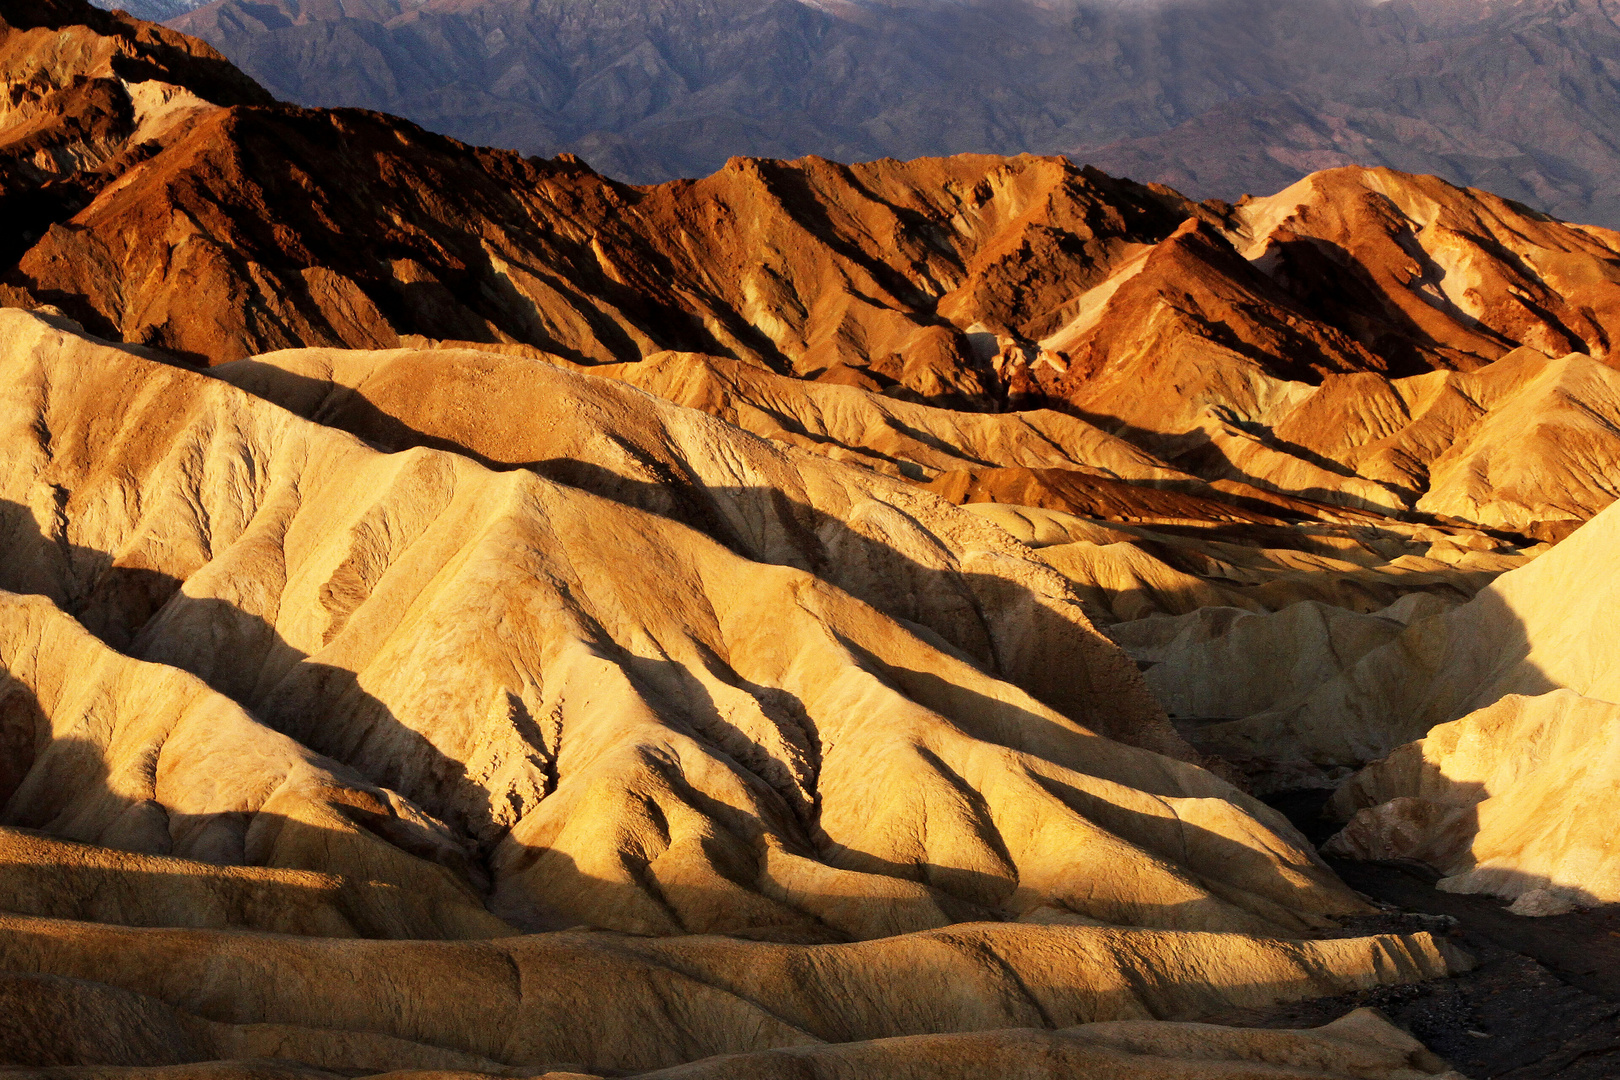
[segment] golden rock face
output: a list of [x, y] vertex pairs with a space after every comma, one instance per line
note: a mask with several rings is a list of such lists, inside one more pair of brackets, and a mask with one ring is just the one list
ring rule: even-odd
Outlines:
[[[980, 517], [904, 484], [752, 436], [613, 381], [553, 367], [531, 376], [558, 423], [530, 425], [524, 450], [550, 440], [576, 454], [502, 471], [426, 446], [388, 454], [212, 377], [163, 365], [17, 312], [0, 313], [17, 422], [5, 428], [7, 550], [0, 650], [7, 674], [6, 922], [1, 963], [58, 1026], [106, 1010], [191, 1033], [195, 1057], [260, 1055], [270, 1038], [312, 1066], [494, 1068], [494, 1063], [648, 1070], [710, 1055], [938, 1032], [1173, 1016], [1435, 976], [1466, 962], [1426, 934], [1299, 942], [1364, 909], [1277, 814], [1199, 767], [1128, 743], [1182, 751], [1129, 662], [1086, 621], [1064, 578]], [[386, 386], [390, 367], [457, 362], [456, 353], [299, 353], [223, 371], [227, 377], [341, 410], [344, 384]], [[362, 981], [355, 941], [324, 959], [297, 942], [362, 937], [511, 940], [518, 952], [378, 951], [378, 979], [417, 979], [406, 1000], [321, 997]], [[906, 566], [953, 603], [890, 615], [879, 607], [916, 599], [886, 588]], [[222, 975], [223, 948], [281, 986], [285, 1007], [271, 1007], [246, 973]], [[687, 481], [657, 484], [663, 507], [635, 483], [660, 451]], [[527, 990], [504, 1006], [513, 963], [562, 997], [548, 1007]], [[658, 1030], [630, 1020], [673, 993], [690, 1008]], [[581, 487], [546, 478], [546, 461], [575, 468]], [[726, 1014], [785, 993], [759, 1020]], [[921, 1052], [947, 1062], [963, 1051], [948, 1039]], [[563, 1022], [588, 999], [598, 1028]], [[1055, 708], [1021, 686], [1068, 689]], [[139, 1065], [162, 1063], [132, 1041], [120, 1052]], [[1063, 1053], [1092, 1054], [1093, 1039], [1073, 1033]], [[999, 1054], [1047, 1053], [1022, 1035]], [[769, 498], [720, 485], [750, 476]], [[730, 507], [730, 522], [697, 515], [704, 505]], [[347, 970], [336, 983], [292, 971]], [[1150, 1033], [1143, 1070], [1163, 1055]]]
[[[969, 157], [860, 165], [739, 160], [704, 181], [631, 189], [581, 166], [468, 148], [382, 115], [278, 106], [202, 44], [68, 1], [22, 10], [0, 0], [0, 55], [14, 107], [0, 116], [9, 242], [0, 331], [0, 1064], [65, 1078], [87, 1068], [210, 1077], [378, 1074], [985, 1077], [1082, 1074], [1388, 1079], [1446, 1075], [1445, 1063], [1358, 1001], [1381, 988], [1462, 976], [1473, 962], [1452, 940], [1375, 911], [1259, 793], [1338, 784], [1336, 856], [1427, 860], [1458, 891], [1505, 896], [1525, 915], [1618, 899], [1599, 833], [1544, 824], [1601, 804], [1615, 692], [1605, 616], [1620, 408], [1603, 329], [1619, 283], [1620, 239], [1427, 178], [1345, 168], [1245, 205], [1202, 204], [1053, 159]], [[1329, 997], [1344, 1005], [1300, 1031], [1230, 1022]]]

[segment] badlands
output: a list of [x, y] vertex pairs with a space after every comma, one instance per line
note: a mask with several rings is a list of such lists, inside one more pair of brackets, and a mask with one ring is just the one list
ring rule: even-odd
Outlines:
[[1429, 177], [1347, 167], [1238, 205], [1199, 201], [1052, 158], [965, 157], [857, 164], [736, 159], [708, 179], [628, 187], [567, 156], [549, 161], [462, 145], [383, 114], [280, 105], [201, 41], [77, 0], [0, 1], [0, 879], [0, 1068], [13, 1077], [300, 1078], [379, 1075], [1413, 1080], [1433, 1076], [1612, 1076], [1620, 1061], [1613, 980], [1565, 961], [1604, 954], [1620, 873], [1607, 821], [1620, 768], [1611, 557], [1620, 529], [1620, 375], [1609, 338], [1620, 312], [1620, 236]]

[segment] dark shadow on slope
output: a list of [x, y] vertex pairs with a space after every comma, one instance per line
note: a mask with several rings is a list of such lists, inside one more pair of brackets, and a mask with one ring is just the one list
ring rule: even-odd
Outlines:
[[[339, 808], [355, 825], [409, 854], [447, 865], [480, 891], [489, 889], [491, 852], [506, 837], [506, 826], [492, 816], [491, 793], [467, 776], [465, 765], [441, 752], [358, 686], [355, 672], [310, 661], [282, 640], [271, 626], [221, 600], [186, 595], [177, 580], [155, 571], [114, 565], [108, 555], [17, 531], [32, 526], [33, 516], [14, 504], [6, 508], [12, 560], [0, 573], [13, 590], [44, 592], [69, 611], [88, 617], [104, 639], [144, 656], [188, 669], [310, 748], [359, 771], [369, 782], [398, 791], [449, 825], [451, 844], [373, 806]], [[758, 790], [761, 805], [781, 807], [777, 820], [751, 823], [735, 819], [748, 813], [713, 803], [686, 784], [685, 802], [733, 830], [743, 843], [763, 825], [779, 835], [791, 851], [853, 870], [904, 878], [937, 888], [954, 918], [1008, 917], [992, 906], [1009, 884], [956, 866], [879, 866], [861, 852], [835, 851], [816, 825], [815, 776], [797, 777], [725, 722], [706, 691], [681, 664], [631, 660], [605, 637], [599, 647], [633, 679], [646, 700], [665, 703], [660, 717], [675, 730], [686, 730]], [[1061, 758], [1071, 766], [1107, 778], [1135, 753], [921, 672], [903, 678], [871, 661], [874, 673], [926, 708], [945, 708], [965, 716], [997, 716], [1003, 733], [982, 732], [975, 737], [1019, 745], [1025, 752]], [[746, 683], [714, 659], [711, 674], [753, 696], [762, 706], [800, 726], [807, 748], [819, 746], [820, 732], [791, 695]], [[156, 805], [140, 811], [153, 819], [132, 846], [164, 855], [167, 818]], [[1145, 840], [1153, 857], [1174, 861], [1184, 842], [1225, 843], [1190, 825], [1164, 846]], [[262, 711], [263, 685], [298, 687], [298, 694], [269, 714]], [[1186, 920], [1143, 901], [1142, 922], [1176, 925]], [[227, 813], [215, 824], [221, 837], [246, 833], [247, 820]], [[55, 817], [38, 806], [12, 823], [49, 829]], [[729, 872], [745, 890], [759, 889], [759, 867], [753, 864]], [[240, 862], [244, 857], [223, 840], [205, 851], [221, 862]], [[525, 730], [520, 732], [537, 753], [554, 756], [555, 748]], [[539, 910], [530, 913], [536, 926], [571, 924]], [[564, 864], [556, 872], [579, 874]]]
[[[1240, 1011], [1211, 1018], [1220, 1023], [1277, 1027], [1311, 1026], [1357, 1005], [1376, 1005], [1469, 1077], [1520, 1080], [1609, 1080], [1620, 1055], [1620, 909], [1616, 904], [1562, 915], [1533, 918], [1508, 913], [1508, 902], [1492, 896], [1449, 893], [1433, 888], [1439, 872], [1414, 860], [1369, 862], [1330, 857], [1328, 864], [1359, 892], [1418, 917], [1468, 950], [1480, 961], [1473, 971], [1447, 981], [1316, 1000], [1265, 1012]], [[1337, 826], [1320, 813], [1327, 790], [1285, 792], [1268, 798], [1315, 842], [1325, 841]], [[1533, 877], [1521, 884], [1539, 888], [1549, 883]]]
[[[1374, 650], [1312, 690], [1245, 717], [1186, 718], [1177, 722], [1178, 731], [1202, 753], [1227, 762], [1247, 778], [1252, 790], [1268, 795], [1301, 787], [1336, 787], [1357, 770], [1408, 743], [1425, 737], [1434, 727], [1461, 718], [1509, 694], [1536, 695], [1563, 688], [1529, 663], [1515, 676], [1466, 668], [1445, 672], [1407, 672], [1407, 686], [1393, 690], [1378, 678], [1379, 665], [1413, 646], [1404, 637]], [[1434, 618], [1455, 617], [1467, 607]], [[1508, 631], [1523, 636], [1523, 627], [1515, 625]], [[1433, 639], [1416, 647], [1435, 648]], [[1265, 678], [1265, 670], [1257, 670], [1253, 677]]]
[[[300, 867], [264, 866], [241, 857], [163, 854], [172, 844], [154, 828], [143, 839], [117, 830], [118, 823], [92, 822], [81, 815], [70, 821], [59, 817], [41, 821], [39, 829], [0, 825], [0, 912], [133, 927], [240, 930], [301, 936], [378, 939], [426, 939], [500, 936], [499, 924], [490, 919], [479, 934], [446, 917], [429, 896], [355, 875], [348, 866]], [[238, 813], [244, 825], [266, 833], [302, 825], [274, 813]], [[6, 820], [36, 818], [33, 807], [7, 804], [4, 809]], [[87, 779], [84, 785], [69, 788], [69, 794], [108, 797]], [[160, 823], [169, 812], [156, 804], [135, 805]], [[94, 839], [78, 839], [61, 833], [94, 834]]]
[[[404, 791], [431, 813], [487, 846], [496, 830], [485, 815], [455, 811], [488, 804], [481, 789], [467, 779], [464, 765], [438, 751], [424, 736], [397, 722], [386, 707], [359, 687], [355, 672], [309, 661], [263, 620], [223, 600], [185, 595], [182, 580], [157, 570], [117, 563], [113, 555], [40, 534], [33, 513], [19, 505], [0, 499], [0, 541], [8, 556], [0, 566], [0, 586], [11, 592], [46, 596], [108, 645], [138, 659], [170, 664], [191, 672], [250, 711], [260, 713], [253, 689], [272, 669], [298, 673], [329, 702], [348, 701], [351, 711], [371, 721], [364, 733], [390, 744], [396, 761], [423, 762], [418, 774], [385, 760], [373, 762], [322, 737], [321, 714], [281, 717], [283, 733], [321, 753], [359, 769], [383, 787]], [[476, 887], [489, 884], [478, 843], [442, 844], [383, 807], [348, 807], [356, 824], [412, 854], [445, 866]], [[0, 741], [13, 751], [0, 775], [11, 787], [0, 788], [0, 801], [9, 796], [33, 759], [34, 747], [19, 734]], [[13, 726], [39, 711], [16, 680], [9, 680], [0, 718]], [[142, 638], [155, 619], [184, 610], [184, 640]], [[7, 816], [12, 824], [37, 824]], [[246, 826], [239, 824], [226, 832], [242, 833]], [[226, 852], [234, 845], [222, 838]]]
[[39, 1069], [74, 1067], [136, 1067], [157, 1068], [207, 1061], [215, 1056], [207, 1038], [198, 1038], [200, 1024], [175, 1016], [172, 1010], [151, 998], [106, 986], [49, 975], [0, 972], [0, 1067]]
[[[1393, 511], [1328, 488], [1311, 488], [1299, 491], [1281, 489], [1265, 479], [1246, 472], [1201, 432], [1171, 434], [1135, 427], [1107, 414], [1091, 412], [1057, 401], [1043, 401], [1042, 407], [1063, 411], [1151, 453], [1174, 466], [1210, 482], [1225, 480], [1236, 481], [1261, 491], [1318, 504], [1328, 510], [1342, 510], [1412, 521], [1439, 523], [1438, 519], [1410, 508]], [[1280, 454], [1291, 456], [1344, 479], [1365, 479], [1346, 466], [1293, 443], [1275, 439], [1270, 432], [1234, 423], [1266, 446]], [[1404, 501], [1410, 494], [1381, 483], [1396, 501]]]
[[[1562, 540], [1553, 522], [1537, 523], [1523, 533], [1415, 509], [1415, 503], [1425, 492], [1412, 492], [1378, 481], [1397, 501], [1414, 503], [1399, 510], [1383, 509], [1362, 499], [1323, 488], [1287, 492], [1264, 479], [1245, 472], [1220, 449], [1197, 432], [1190, 435], [1170, 435], [1125, 424], [1108, 415], [1088, 412], [1055, 400], [1041, 406], [1070, 414], [1156, 455], [1171, 464], [1211, 482], [1230, 479], [1262, 491], [1319, 505], [1325, 511], [1441, 527], [1472, 529], [1503, 542], [1524, 546], [1541, 540]], [[1271, 431], [1254, 429], [1249, 432], [1270, 448], [1348, 479], [1363, 478], [1347, 467], [1295, 443], [1275, 438]], [[1212, 497], [1236, 502], [1236, 497], [1217, 492]], [[1262, 503], [1250, 505], [1257, 510], [1265, 507]]]
[[[1442, 875], [1425, 864], [1408, 861], [1362, 861], [1334, 858], [1329, 863], [1354, 889], [1410, 910], [1452, 918], [1496, 945], [1532, 956], [1572, 985], [1620, 1005], [1620, 907], [1602, 904], [1589, 896], [1581, 911], [1533, 918], [1508, 912], [1510, 901], [1493, 895], [1452, 893], [1433, 887]], [[1526, 891], [1559, 887], [1543, 875], [1518, 872], [1513, 887]]]
[[[1107, 666], [1112, 649], [1065, 616], [1066, 598], [1043, 596], [1006, 578], [919, 564], [881, 539], [863, 534], [836, 516], [797, 502], [771, 487], [707, 487], [684, 462], [660, 460], [619, 439], [618, 447], [650, 480], [624, 476], [597, 463], [572, 457], [506, 462], [445, 438], [417, 431], [354, 392], [331, 392], [330, 383], [281, 372], [273, 385], [256, 387], [257, 393], [319, 423], [347, 431], [390, 453], [418, 446], [453, 452], [495, 470], [525, 469], [551, 480], [693, 528], [749, 560], [801, 569], [825, 580], [910, 627], [923, 626], [991, 674], [1012, 681], [1047, 704], [1124, 742], [1171, 749], [1168, 730], [1137, 730], [1116, 720], [1117, 713], [1135, 712], [1132, 723], [1153, 726], [1151, 701], [1131, 677], [1087, 670], [1090, 663]], [[1016, 626], [1009, 614], [1015, 610], [1023, 614]]]
[[[1279, 257], [1274, 273], [1286, 290], [1317, 318], [1347, 333], [1389, 362], [1387, 376], [1394, 379], [1437, 369], [1482, 366], [1483, 360], [1473, 365], [1425, 331], [1410, 316], [1386, 300], [1381, 289], [1358, 260], [1345, 248], [1321, 238], [1307, 238], [1284, 241], [1274, 247]], [[1493, 333], [1484, 330], [1482, 337], [1495, 338]], [[1425, 258], [1434, 271], [1444, 272]]]

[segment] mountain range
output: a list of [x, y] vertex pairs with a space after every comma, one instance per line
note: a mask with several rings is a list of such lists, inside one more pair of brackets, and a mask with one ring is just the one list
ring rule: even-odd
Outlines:
[[639, 183], [708, 175], [732, 156], [823, 156], [846, 161], [977, 152], [1059, 154], [1146, 182], [1166, 182], [1199, 199], [1279, 190], [1312, 171], [1343, 165], [1386, 166], [1482, 187], [1566, 219], [1620, 226], [1619, 25], [1604, 0], [1390, 0], [1187, 0], [1129, 3], [1032, 0], [803, 3], [798, 0], [662, 0], [656, 4], [543, 0], [222, 0], [182, 15], [170, 3], [140, 10], [210, 42], [280, 98], [307, 104], [359, 106], [394, 113], [466, 141], [546, 156], [573, 151], [609, 175]]

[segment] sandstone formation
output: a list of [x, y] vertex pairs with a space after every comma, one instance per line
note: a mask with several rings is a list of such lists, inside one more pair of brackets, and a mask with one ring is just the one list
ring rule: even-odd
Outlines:
[[[18, 1063], [151, 1065], [275, 1055], [342, 1070], [570, 1065], [642, 1072], [710, 1056], [837, 1042], [836, 1060], [890, 1052], [865, 1040], [1198, 1014], [1443, 974], [1466, 962], [1426, 935], [1297, 940], [1362, 909], [1274, 813], [1199, 768], [1106, 738], [1040, 703], [920, 622], [900, 623], [807, 571], [746, 558], [679, 520], [539, 475], [424, 446], [388, 454], [224, 383], [88, 339], [38, 316], [8, 311], [4, 324], [7, 586], [39, 595], [4, 599], [8, 743], [26, 747], [4, 814], [41, 833], [4, 832], [8, 853], [0, 968], [35, 1012], [7, 1050]], [[615, 445], [620, 469], [656, 445], [692, 489], [709, 492], [722, 462], [856, 521], [850, 491], [911, 506], [919, 538], [956, 558], [1004, 533], [911, 487], [754, 437], [611, 380], [555, 368], [543, 378], [570, 446]], [[302, 353], [221, 371], [336, 422], [364, 398], [325, 374], [346, 373], [383, 403], [389, 376], [454, 356]], [[1277, 1036], [1213, 1035], [1218, 1054], [1149, 1028], [1131, 1037], [1143, 1071], [1165, 1056], [1265, 1061]], [[1050, 1037], [1008, 1033], [996, 1054], [947, 1042], [926, 1052], [978, 1076], [998, 1061], [1049, 1053]], [[1368, 1020], [1363, 1075], [1431, 1060]], [[1001, 580], [1049, 585], [1060, 609], [1063, 581], [1002, 540]], [[489, 937], [514, 943], [490, 948], [320, 940], [351, 935]], [[1105, 669], [1112, 648], [1076, 613], [1042, 645], [1074, 639]], [[523, 929], [590, 925], [654, 936], [514, 932], [476, 906], [479, 899]], [[103, 1014], [138, 1036], [94, 1043], [81, 1027]], [[735, 500], [764, 556], [773, 519]], [[484, 448], [544, 449], [532, 423]], [[849, 946], [768, 944], [757, 940], [875, 939]], [[1105, 701], [1130, 702], [1127, 665]], [[678, 508], [683, 484], [661, 483]]]
[[[1169, 467], [1143, 449], [1066, 412], [1042, 409], [1007, 412], [968, 412], [942, 409], [881, 394], [860, 386], [810, 382], [774, 374], [737, 361], [698, 354], [663, 353], [636, 363], [591, 367], [593, 373], [620, 380], [677, 404], [702, 411], [761, 436], [905, 479], [923, 481], [985, 467], [1049, 470], [1072, 476], [1121, 481], [1150, 488], [1203, 490], [1204, 485], [1195, 477]], [[1191, 516], [1202, 521], [1217, 510], [1202, 504]]]
[[1329, 808], [1349, 824], [1329, 842], [1327, 850], [1358, 859], [1412, 858], [1427, 862], [1447, 876], [1436, 886], [1447, 891], [1495, 894], [1515, 901], [1509, 910], [1526, 915], [1556, 915], [1581, 906], [1620, 902], [1620, 863], [1615, 856], [1609, 808], [1620, 760], [1620, 706], [1563, 689], [1533, 697], [1510, 695], [1459, 720], [1433, 728], [1423, 739], [1402, 747], [1349, 780], [1335, 793]]
[[[192, 671], [282, 731], [390, 788], [477, 845], [493, 883], [494, 909], [530, 927], [584, 923], [652, 933], [722, 929], [782, 938], [870, 937], [970, 918], [1061, 912], [1134, 925], [1304, 930], [1357, 907], [1275, 814], [1198, 769], [1091, 733], [1088, 713], [1139, 742], [1163, 741], [1134, 671], [1062, 594], [1063, 579], [1005, 545], [977, 576], [958, 568], [976, 531], [991, 551], [1000, 533], [912, 489], [756, 440], [608, 381], [556, 371], [582, 386], [558, 416], [614, 426], [560, 432], [572, 447], [608, 444], [639, 469], [634, 439], [674, 451], [669, 468], [698, 479], [744, 464], [780, 500], [808, 487], [846, 522], [877, 521], [891, 553], [936, 559], [925, 597], [949, 603], [899, 623], [773, 549], [771, 516], [738, 530], [781, 561], [753, 561], [678, 520], [520, 470], [493, 472], [462, 456], [424, 449], [385, 455], [222, 384], [73, 337], [23, 313], [6, 313], [7, 386], [28, 421], [8, 429], [10, 587], [43, 593], [133, 655]], [[989, 673], [1010, 664], [1093, 695], [1069, 699], [1073, 720]], [[1142, 864], [1131, 883], [1074, 853], [1092, 843]], [[870, 590], [882, 582], [876, 556], [829, 572]], [[1185, 867], [1189, 831], [1227, 838]], [[994, 637], [999, 620], [1027, 628], [1023, 640]], [[150, 389], [120, 402], [108, 388], [135, 382]], [[976, 607], [969, 576], [990, 581]]]
[[1308, 178], [1282, 193], [1225, 211], [1218, 228], [1190, 221], [1136, 264], [1127, 263], [1082, 299], [1076, 319], [1040, 344], [1067, 357], [1066, 365], [1031, 365], [1036, 385], [1185, 470], [1308, 498], [1387, 513], [1407, 509], [1525, 531], [1541, 520], [1583, 520], [1612, 500], [1611, 481], [1582, 474], [1613, 455], [1615, 433], [1605, 316], [1614, 295], [1617, 234], [1537, 219], [1496, 197], [1383, 170], [1341, 169]]
[[[1295, 664], [1326, 665], [1333, 675], [1253, 714], [1199, 729], [1196, 744], [1238, 757], [1303, 769], [1359, 767], [1430, 731], [1512, 694], [1538, 695], [1560, 689], [1610, 702], [1620, 694], [1610, 632], [1614, 585], [1605, 571], [1620, 523], [1620, 511], [1611, 506], [1542, 557], [1495, 580], [1468, 603], [1410, 623], [1385, 642], [1353, 656], [1336, 655], [1331, 637], [1301, 650]], [[1202, 658], [1183, 660], [1187, 677], [1236, 644], [1204, 645]], [[1273, 679], [1259, 664], [1249, 670], [1253, 679]], [[1276, 648], [1287, 634], [1266, 635]]]
[[[1457, 188], [1434, 177], [1412, 176], [1385, 169], [1346, 168], [1317, 173], [1270, 197], [1252, 200], [1234, 209], [1230, 216], [1242, 253], [1304, 296], [1310, 296], [1313, 261], [1342, 260], [1361, 268], [1360, 289], [1333, 297], [1311, 296], [1312, 305], [1387, 356], [1394, 339], [1401, 339], [1411, 358], [1428, 365], [1468, 370], [1505, 354], [1518, 344], [1555, 356], [1575, 350], [1602, 358], [1608, 353], [1604, 325], [1612, 315], [1616, 232], [1556, 221], [1483, 190]], [[1369, 290], [1380, 302], [1366, 303]]]

